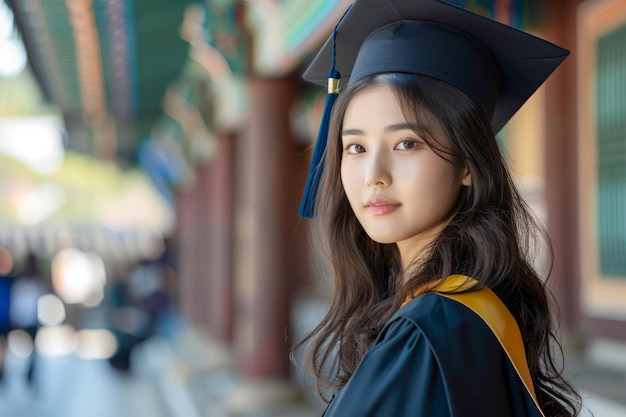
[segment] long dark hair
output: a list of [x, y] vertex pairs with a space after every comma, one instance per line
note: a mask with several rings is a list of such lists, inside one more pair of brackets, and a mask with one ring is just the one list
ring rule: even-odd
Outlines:
[[[548, 238], [529, 211], [510, 177], [491, 126], [481, 109], [462, 93], [446, 84], [424, 76], [394, 73], [370, 76], [353, 84], [341, 93], [335, 105], [325, 157], [325, 168], [318, 196], [312, 237], [315, 248], [332, 273], [334, 286], [330, 308], [322, 322], [295, 347], [306, 346], [304, 364], [309, 366], [321, 394], [328, 387], [340, 388], [347, 382], [385, 323], [411, 292], [453, 274], [463, 274], [477, 279], [478, 285], [490, 287], [508, 307], [520, 326], [530, 370], [540, 404], [547, 416], [575, 416], [579, 408], [580, 397], [562, 376], [562, 351], [553, 329], [549, 292], [545, 284], [551, 268], [551, 247]], [[420, 261], [401, 272], [399, 253], [395, 245], [378, 243], [369, 238], [355, 217], [344, 192], [340, 176], [342, 150], [340, 135], [346, 106], [358, 92], [376, 85], [389, 85], [397, 95], [406, 120], [417, 126], [417, 134], [428, 142], [432, 149], [458, 167], [466, 163], [472, 175], [472, 187], [465, 187], [449, 224], [429, 246]], [[538, 247], [546, 261], [545, 277], [540, 277], [531, 263], [537, 256]], [[432, 135], [433, 119], [440, 124], [448, 138]], [[554, 345], [561, 357], [555, 358]]]

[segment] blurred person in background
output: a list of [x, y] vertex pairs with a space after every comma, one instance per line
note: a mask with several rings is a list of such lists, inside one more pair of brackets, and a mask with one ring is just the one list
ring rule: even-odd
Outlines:
[[153, 327], [154, 334], [167, 338], [174, 337], [179, 329], [179, 323], [174, 306], [176, 281], [176, 277], [173, 252], [171, 248], [171, 238], [164, 239], [165, 248], [162, 254], [157, 258], [153, 260], [146, 260], [139, 265], [131, 274], [129, 278], [132, 286], [140, 288], [145, 288], [137, 295], [144, 299], [144, 303], [154, 322]]
[[[48, 291], [48, 286], [44, 277], [40, 270], [38, 263], [38, 259], [34, 253], [29, 253], [24, 260], [21, 270], [18, 273], [12, 286], [10, 300], [9, 316], [12, 329], [16, 329], [23, 330], [32, 339], [33, 347], [35, 342], [40, 325], [38, 314], [38, 303], [41, 296], [45, 295]], [[34, 346], [27, 358], [28, 362], [26, 378], [29, 385], [33, 385], [35, 381], [34, 376], [37, 352]]]
[[121, 274], [110, 284], [106, 300], [108, 312], [107, 317], [109, 328], [116, 337], [118, 348], [114, 355], [109, 360], [110, 365], [116, 370], [127, 373], [132, 371], [133, 351], [138, 345], [149, 338], [154, 334], [157, 312], [153, 303], [153, 297], [161, 285], [160, 269], [150, 262], [140, 262], [130, 270], [129, 274]]
[[14, 278], [11, 274], [13, 267], [13, 259], [9, 251], [5, 247], [0, 247], [0, 383], [4, 382], [4, 375], [5, 363], [7, 352], [7, 339], [11, 328], [9, 315], [10, 297], [12, 283]]

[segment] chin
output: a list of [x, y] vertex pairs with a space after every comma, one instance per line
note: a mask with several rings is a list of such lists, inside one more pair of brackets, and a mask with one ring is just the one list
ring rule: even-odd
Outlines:
[[381, 244], [393, 244], [397, 243], [398, 240], [390, 236], [383, 234], [368, 233], [366, 229], [366, 232], [370, 238], [371, 239], [375, 242]]

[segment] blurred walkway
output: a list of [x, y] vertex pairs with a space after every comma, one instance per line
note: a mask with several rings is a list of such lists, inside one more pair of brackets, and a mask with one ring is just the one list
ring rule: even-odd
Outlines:
[[[245, 386], [236, 374], [231, 352], [207, 338], [198, 330], [179, 324], [178, 331], [168, 337], [154, 337], [138, 345], [132, 353], [132, 372], [127, 374], [114, 370], [106, 360], [85, 360], [72, 355], [50, 358], [39, 355], [35, 375], [36, 386], [30, 387], [26, 381], [27, 362], [9, 353], [3, 382], [0, 386], [0, 417], [231, 417], [231, 398], [239, 397], [239, 408], [238, 417], [319, 417], [323, 410], [321, 402], [316, 404], [301, 396], [271, 403], [271, 410], [251, 408], [244, 402], [253, 399], [249, 392], [258, 393], [257, 387], [249, 391], [240, 389]], [[281, 398], [282, 391], [277, 389], [278, 395], [270, 398]]]
[[[121, 374], [110, 367], [107, 361], [95, 360], [82, 360], [74, 356], [41, 359], [36, 374], [39, 386], [33, 391], [25, 383], [25, 362], [10, 356], [4, 385], [0, 387], [0, 417], [238, 417], [321, 417], [324, 405], [319, 400], [302, 395], [294, 401], [276, 401], [267, 408], [241, 408], [238, 413], [232, 413], [232, 401], [241, 391], [244, 382], [236, 375], [233, 355], [227, 348], [214, 342], [195, 329], [180, 325], [180, 330], [168, 338], [153, 338], [138, 346], [133, 353], [133, 375]], [[626, 394], [626, 380], [614, 381], [610, 384], [616, 396], [612, 399], [593, 392], [608, 380], [597, 372], [593, 379], [589, 370], [584, 370], [585, 366], [576, 366], [585, 382], [583, 394], [587, 408], [593, 412], [594, 417], [626, 417], [626, 405], [620, 393]], [[302, 311], [295, 315], [295, 322], [310, 321], [312, 310], [320, 309], [320, 303], [313, 302], [301, 304]], [[589, 417], [591, 413], [584, 411], [580, 417]]]
[[5, 417], [138, 417], [144, 416], [157, 417], [165, 417], [169, 415], [165, 410], [157, 384], [145, 367], [131, 376], [121, 374], [111, 368], [106, 360], [84, 360], [72, 355], [53, 358], [40, 357], [35, 374], [37, 384], [33, 388], [27, 385], [25, 377], [25, 361], [9, 355], [4, 384], [0, 388], [0, 416]]
[[[194, 410], [189, 414], [174, 412], [171, 417], [321, 417], [324, 407], [320, 400], [310, 396], [291, 408], [279, 409], [272, 411], [251, 410], [247, 413], [235, 414], [226, 412], [228, 396], [242, 383], [234, 371], [234, 360], [230, 352], [192, 329], [180, 332], [174, 343], [161, 345], [158, 349], [166, 351], [175, 364], [175, 372], [170, 374], [167, 381], [185, 394], [177, 396], [188, 404], [187, 410]], [[597, 354], [585, 359], [565, 353], [570, 360], [567, 366], [577, 376], [573, 383], [581, 389], [585, 408], [579, 417], [626, 417], [626, 367], [611, 366], [611, 370], [597, 362]], [[322, 299], [299, 299], [294, 312], [293, 338], [297, 339], [307, 332], [328, 307]], [[600, 356], [626, 359], [626, 345], [618, 345], [611, 351], [601, 351]]]

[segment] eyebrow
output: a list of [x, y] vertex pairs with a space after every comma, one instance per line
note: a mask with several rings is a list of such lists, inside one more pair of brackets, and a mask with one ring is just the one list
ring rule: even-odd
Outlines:
[[[391, 132], [395, 132], [405, 130], [417, 131], [416, 126], [409, 123], [403, 122], [401, 123], [394, 124], [384, 127], [384, 131], [388, 133]], [[365, 132], [359, 129], [353, 128], [351, 129], [345, 129], [341, 132], [342, 136], [357, 135], [363, 135]]]

